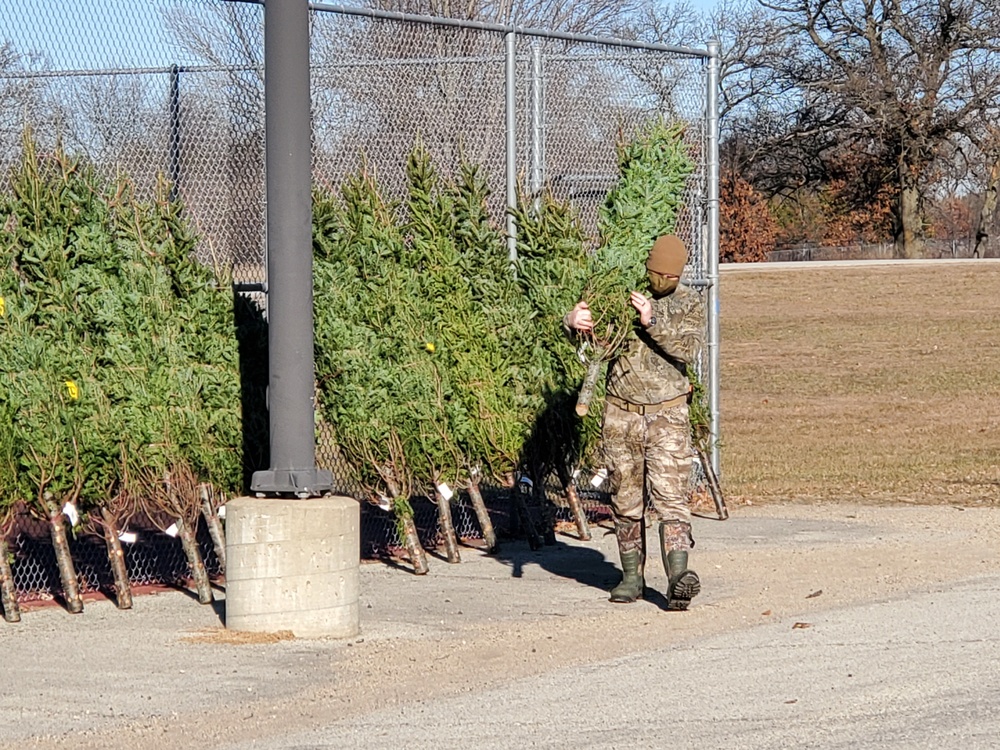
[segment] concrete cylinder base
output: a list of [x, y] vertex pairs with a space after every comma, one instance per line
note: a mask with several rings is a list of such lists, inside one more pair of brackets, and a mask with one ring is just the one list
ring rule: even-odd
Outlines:
[[354, 500], [343, 496], [312, 499], [238, 498], [226, 503], [226, 628], [237, 631], [260, 632], [291, 631], [297, 638], [349, 637], [359, 633], [359, 559], [360, 555], [359, 504]]

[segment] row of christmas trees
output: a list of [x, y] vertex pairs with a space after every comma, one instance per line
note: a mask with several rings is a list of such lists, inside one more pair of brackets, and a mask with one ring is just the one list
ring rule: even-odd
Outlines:
[[[425, 148], [417, 144], [406, 166], [409, 191], [405, 201], [388, 201], [366, 168], [335, 191], [317, 190], [314, 197], [315, 351], [321, 413], [341, 453], [373, 500], [393, 508], [416, 571], [427, 570], [413, 520], [410, 497], [434, 498], [449, 559], [459, 559], [448, 500], [458, 491], [468, 492], [489, 547], [497, 543], [480, 489], [483, 484], [512, 486], [518, 473], [532, 477], [536, 493], [551, 474], [563, 484], [583, 538], [589, 536], [571, 474], [597, 444], [598, 420], [573, 412], [587, 360], [606, 361], [634, 318], [627, 292], [643, 286], [643, 260], [653, 237], [673, 230], [686, 176], [692, 171], [681, 129], [656, 123], [619, 149], [621, 178], [601, 214], [602, 247], [593, 254], [570, 207], [544, 198], [516, 209], [518, 262], [508, 261], [505, 237], [488, 215], [486, 179], [475, 165], [463, 164], [453, 179], [439, 177]], [[224, 565], [224, 547], [216, 507], [242, 487], [262, 458], [245, 450], [264, 443], [263, 382], [239, 362], [267, 362], [262, 316], [232, 291], [224, 269], [206, 267], [193, 257], [197, 241], [165, 182], [143, 200], [126, 177], [102, 179], [86, 164], [60, 151], [42, 156], [27, 133], [21, 162], [0, 194], [0, 412], [7, 428], [0, 432], [0, 588], [5, 617], [18, 615], [5, 535], [14, 514], [25, 510], [49, 523], [68, 610], [81, 611], [82, 601], [65, 530], [100, 532], [106, 541], [120, 607], [131, 601], [120, 537], [137, 514], [180, 535], [202, 602], [213, 598], [195, 538], [199, 515], [205, 516]], [[561, 328], [562, 317], [583, 294], [591, 301], [599, 331], [580, 351]], [[540, 543], [517, 491], [513, 493], [533, 545]]]
[[[316, 368], [323, 418], [332, 427], [335, 442], [375, 501], [392, 508], [416, 572], [426, 572], [426, 558], [417, 537], [409, 498], [424, 495], [436, 501], [441, 533], [450, 562], [460, 558], [448, 501], [457, 490], [467, 491], [490, 548], [497, 542], [480, 492], [482, 482], [509, 487], [530, 542], [539, 544], [514, 478], [526, 474], [535, 492], [543, 495], [547, 477], [559, 478], [583, 539], [590, 536], [571, 476], [597, 444], [598, 418], [575, 406], [583, 384], [589, 402], [603, 363], [614, 357], [636, 322], [628, 292], [645, 288], [645, 259], [654, 238], [673, 232], [692, 165], [679, 127], [656, 123], [619, 149], [620, 178], [600, 212], [601, 246], [588, 254], [586, 238], [570, 207], [548, 199], [522, 203], [516, 211], [517, 262], [508, 261], [505, 236], [489, 218], [485, 176], [473, 165], [463, 164], [451, 181], [439, 176], [426, 149], [418, 143], [406, 164], [407, 197], [399, 203], [385, 199], [373, 174], [364, 169], [334, 194], [317, 191], [314, 201]], [[562, 329], [562, 318], [582, 296], [591, 303], [596, 331], [579, 350]], [[546, 519], [545, 533], [552, 533], [551, 519]]]
[[[216, 271], [194, 260], [195, 238], [164, 183], [157, 186], [153, 200], [140, 200], [128, 179], [101, 180], [90, 167], [60, 151], [41, 156], [29, 135], [25, 136], [23, 161], [0, 196], [0, 418], [0, 567], [5, 617], [17, 619], [9, 556], [4, 537], [14, 514], [23, 509], [49, 522], [66, 606], [72, 613], [82, 610], [80, 591], [68, 545], [65, 520], [73, 531], [101, 532], [106, 541], [120, 607], [130, 606], [130, 594], [120, 536], [137, 512], [180, 535], [202, 601], [211, 601], [211, 591], [195, 538], [199, 513], [223, 494], [237, 491], [242, 484], [241, 389], [231, 287]], [[216, 513], [207, 513], [219, 541]]]

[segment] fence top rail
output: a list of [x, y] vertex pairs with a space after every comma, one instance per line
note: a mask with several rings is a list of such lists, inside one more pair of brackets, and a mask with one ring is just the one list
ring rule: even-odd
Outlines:
[[96, 77], [126, 75], [156, 75], [202, 73], [237, 72], [250, 72], [258, 69], [247, 65], [233, 66], [175, 64], [163, 66], [152, 66], [131, 68], [121, 67], [93, 69], [65, 69], [13, 71], [0, 74], [0, 80], [24, 80], [53, 78]]
[[[319, 12], [327, 12], [405, 22], [421, 23], [470, 29], [500, 33], [584, 43], [588, 43], [670, 53], [699, 58], [708, 58], [712, 56], [708, 50], [622, 39], [523, 27], [510, 24], [500, 24], [459, 19], [430, 16], [377, 9], [338, 5], [319, 2], [309, 2], [309, 9]], [[248, 0], [252, 2], [262, 4], [261, 0]]]

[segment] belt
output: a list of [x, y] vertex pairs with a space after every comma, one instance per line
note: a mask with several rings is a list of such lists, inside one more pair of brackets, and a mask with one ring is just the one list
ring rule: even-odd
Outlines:
[[688, 400], [688, 395], [686, 393], [672, 399], [662, 402], [654, 404], [636, 404], [609, 394], [605, 395], [605, 400], [619, 408], [632, 413], [643, 415], [652, 414], [666, 408], [686, 404]]

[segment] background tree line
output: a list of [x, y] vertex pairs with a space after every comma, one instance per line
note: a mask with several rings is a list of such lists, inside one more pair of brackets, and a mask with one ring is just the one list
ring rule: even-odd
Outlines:
[[[369, 0], [382, 9], [702, 47], [710, 37], [722, 41], [721, 162], [723, 255], [726, 260], [754, 260], [781, 246], [891, 243], [898, 257], [917, 257], [928, 252], [928, 241], [953, 241], [978, 255], [997, 254], [996, 206], [1000, 174], [1000, 0], [723, 0], [708, 14], [682, 2], [664, 3], [651, 0], [503, 0]], [[384, 31], [398, 37], [392, 45], [361, 18], [353, 30], [314, 25], [318, 165], [345, 158], [344, 131], [356, 133], [368, 154], [385, 146], [396, 131], [410, 144], [415, 126], [454, 136], [454, 151], [491, 169], [500, 145], [473, 135], [484, 122], [501, 120], [499, 68], [486, 75], [487, 66], [434, 66], [444, 42], [424, 30], [407, 39], [391, 24]], [[161, 20], [184, 60], [231, 72], [210, 82], [199, 81], [200, 97], [185, 99], [182, 121], [213, 132], [229, 129], [237, 134], [227, 188], [249, 205], [261, 184], [259, 165], [262, 43], [258, 5], [164, 3]], [[88, 78], [93, 100], [109, 104], [93, 111], [62, 112], [42, 87], [48, 79], [13, 74], [45, 68], [44, 53], [0, 42], [0, 132], [7, 147], [18, 143], [25, 116], [32, 112], [36, 132], [60, 130], [66, 143], [97, 140], [100, 153], [133, 153], [132, 162], [163, 161], [136, 144], [152, 142], [142, 133], [164, 130], [157, 103], [126, 78]], [[367, 61], [410, 54], [428, 61], [410, 83], [426, 94], [427, 109], [401, 100], [391, 78], [377, 76], [350, 83]], [[469, 34], [462, 52], [471, 62], [497, 53], [495, 41]], [[602, 132], [613, 117], [600, 103], [614, 100], [591, 79], [586, 90], [602, 94], [587, 115]], [[213, 120], [211, 101], [237, 107], [230, 125]], [[336, 120], [348, 100], [362, 101], [351, 122]], [[186, 153], [203, 151], [189, 124], [184, 131]], [[573, 96], [569, 87], [554, 85], [545, 93], [550, 98]], [[238, 233], [244, 245], [261, 233], [259, 226]], [[345, 55], [358, 62], [348, 74], [336, 67]], [[441, 102], [461, 102], [444, 118]], [[651, 81], [656, 70], [636, 72]]]
[[996, 250], [996, 197], [998, 181], [998, 103], [1000, 99], [1000, 19], [996, 0], [802, 0], [722, 6], [712, 19], [725, 43], [722, 161], [724, 194], [724, 251], [731, 260], [759, 258], [775, 244], [842, 245], [890, 241], [896, 257], [922, 257], [930, 239], [958, 241], [980, 256]]
[[722, 41], [721, 160], [723, 255], [728, 261], [763, 259], [771, 248], [793, 244], [836, 245], [892, 242], [896, 257], [921, 257], [929, 239], [956, 241], [978, 255], [996, 252], [996, 212], [1000, 159], [1000, 2], [989, 0], [724, 0], [708, 15], [683, 2], [667, 4], [644, 0], [601, 1], [567, 4], [551, 0], [527, 0], [512, 3], [470, 2], [457, 5], [445, 0], [381, 0], [381, 8], [504, 21], [701, 47], [711, 37]]
[[[494, 22], [701, 47], [712, 37], [721, 40], [721, 235], [724, 261], [761, 260], [774, 248], [795, 245], [833, 246], [891, 242], [896, 257], [920, 257], [929, 252], [928, 240], [950, 241], [977, 255], [996, 254], [996, 213], [1000, 166], [1000, 0], [723, 0], [708, 14], [684, 2], [664, 3], [653, 0], [587, 0], [571, 4], [555, 0], [466, 0], [373, 0], [372, 5], [387, 10]], [[339, 45], [365, 44], [361, 37], [339, 41]]]

